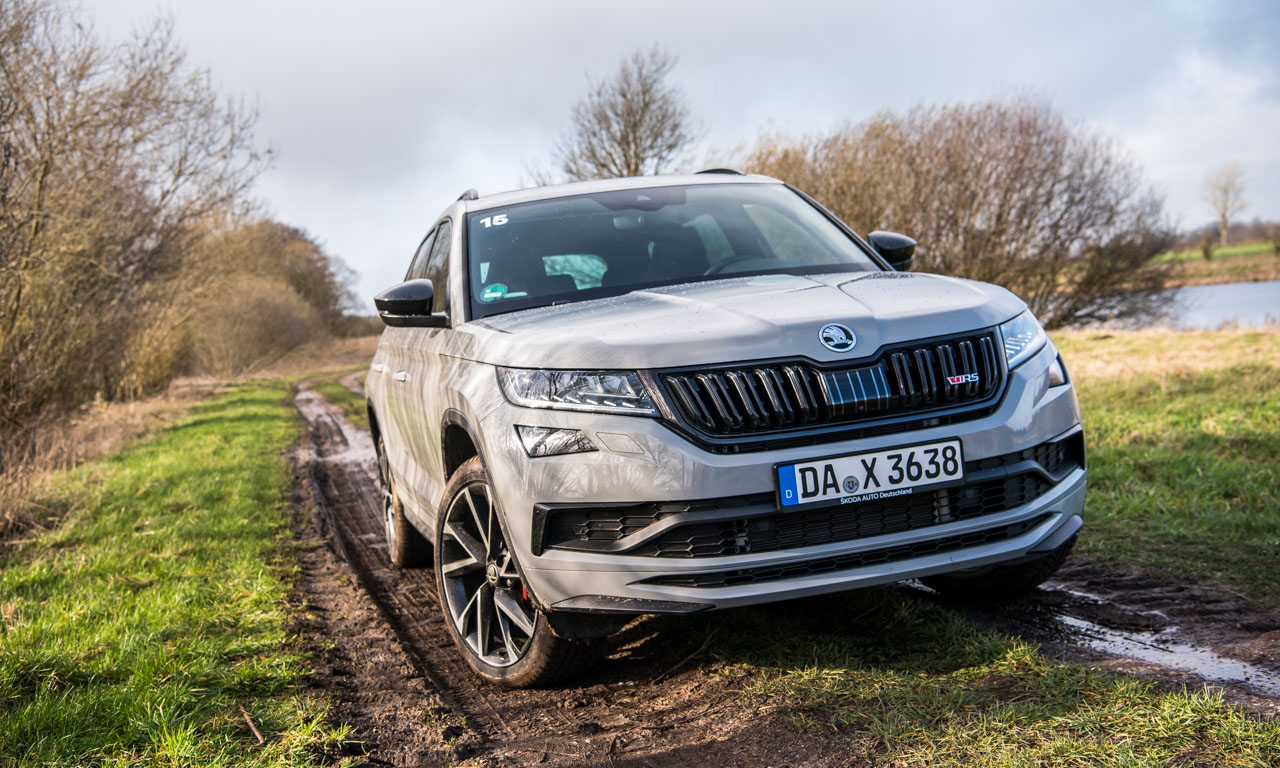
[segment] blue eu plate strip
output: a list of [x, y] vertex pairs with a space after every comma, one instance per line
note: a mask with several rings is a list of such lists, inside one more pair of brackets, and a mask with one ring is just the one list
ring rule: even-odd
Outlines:
[[779, 499], [782, 506], [796, 505], [799, 501], [797, 492], [794, 465], [778, 466]]

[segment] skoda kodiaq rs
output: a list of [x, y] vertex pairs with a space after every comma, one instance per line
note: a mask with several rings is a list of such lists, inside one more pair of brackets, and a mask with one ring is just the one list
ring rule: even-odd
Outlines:
[[916, 243], [903, 235], [875, 231], [864, 239], [806, 195], [772, 178], [716, 172], [579, 183], [478, 197], [470, 191], [445, 209], [415, 252], [405, 281], [379, 294], [376, 303], [386, 326], [366, 382], [392, 562], [399, 566], [434, 565], [443, 617], [468, 664], [489, 681], [515, 686], [542, 685], [583, 667], [602, 638], [639, 613], [680, 614], [768, 602], [915, 578], [944, 593], [992, 599], [1032, 589], [1063, 563], [1081, 526], [1086, 480], [1084, 442], [1077, 399], [1057, 351], [1023, 301], [999, 286], [909, 271]]

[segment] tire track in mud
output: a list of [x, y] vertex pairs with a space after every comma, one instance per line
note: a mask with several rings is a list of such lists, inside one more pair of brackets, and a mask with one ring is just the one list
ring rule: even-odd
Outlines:
[[460, 676], [467, 673], [464, 662], [451, 660], [444, 654], [427, 654], [425, 649], [452, 649], [452, 641], [437, 612], [433, 572], [429, 569], [392, 570], [386, 555], [373, 445], [368, 433], [354, 427], [339, 411], [311, 390], [302, 390], [295, 401], [308, 425], [314, 459], [308, 465], [308, 472], [317, 492], [319, 532], [349, 566], [361, 587], [367, 592], [416, 668], [458, 718], [466, 718], [470, 730], [482, 741], [494, 731], [514, 736], [483, 691], [473, 686], [459, 686]]
[[666, 766], [756, 765], [763, 754], [779, 765], [841, 765], [838, 745], [813, 735], [798, 734], [779, 723], [765, 721], [731, 689], [732, 681], [701, 665], [672, 667], [698, 649], [701, 639], [656, 630], [650, 622], [635, 622], [610, 641], [607, 660], [561, 689], [510, 690], [480, 682], [461, 658], [445, 626], [431, 569], [394, 569], [387, 560], [372, 440], [315, 392], [303, 388], [294, 399], [308, 426], [311, 450], [300, 462], [315, 490], [318, 532], [346, 564], [417, 670], [464, 728], [447, 730], [449, 757], [489, 765], [569, 765]]

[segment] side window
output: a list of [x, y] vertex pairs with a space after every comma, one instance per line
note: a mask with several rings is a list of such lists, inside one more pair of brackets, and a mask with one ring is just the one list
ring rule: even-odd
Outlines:
[[437, 229], [435, 237], [428, 254], [424, 277], [431, 280], [434, 288], [433, 313], [439, 313], [448, 312], [448, 259], [451, 248], [451, 220], [445, 219]]
[[427, 263], [429, 254], [438, 229], [429, 233], [424, 239], [416, 251], [413, 259], [404, 280], [416, 279], [424, 277], [427, 267]]

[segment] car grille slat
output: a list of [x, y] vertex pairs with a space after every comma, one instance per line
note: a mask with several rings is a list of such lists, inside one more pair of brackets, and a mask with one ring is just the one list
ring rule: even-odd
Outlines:
[[849, 424], [927, 411], [938, 407], [981, 406], [999, 392], [1004, 380], [993, 332], [888, 350], [872, 360], [841, 367], [820, 366], [806, 363], [783, 363], [706, 370], [659, 373], [680, 418], [695, 429], [711, 436], [753, 435], [812, 427]]

